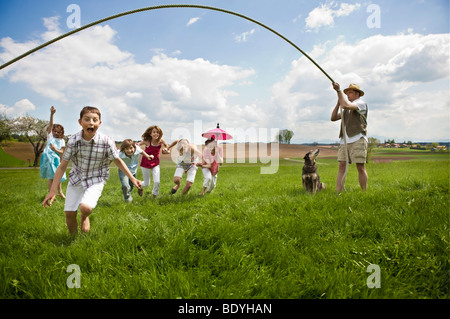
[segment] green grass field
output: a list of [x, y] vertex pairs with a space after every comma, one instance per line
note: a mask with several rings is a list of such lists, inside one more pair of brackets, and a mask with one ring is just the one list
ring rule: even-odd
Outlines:
[[29, 164], [22, 160], [16, 158], [8, 154], [0, 147], [0, 167], [22, 167], [29, 166]]
[[[301, 164], [282, 160], [277, 174], [261, 176], [259, 164], [226, 164], [220, 169], [217, 189], [209, 195], [199, 197], [203, 176], [199, 170], [193, 188], [187, 196], [169, 195], [175, 165], [166, 162], [161, 165], [161, 195], [153, 200], [148, 189], [142, 198], [133, 190], [134, 203], [127, 204], [123, 201], [116, 167], [111, 170], [111, 176], [91, 217], [91, 233], [72, 237], [68, 235], [63, 212], [63, 200], [57, 199], [52, 207], [46, 209], [40, 205], [46, 193], [46, 181], [40, 178], [39, 170], [0, 170], [0, 270], [0, 297], [6, 299], [31, 298], [222, 298], [302, 299], [321, 298], [449, 298], [449, 158], [429, 153], [425, 159], [368, 164], [369, 186], [367, 193], [360, 191], [354, 164], [350, 167], [345, 192], [338, 196], [335, 192], [337, 161], [319, 158], [319, 172], [328, 189], [313, 196], [301, 188]], [[80, 288], [68, 288], [67, 281], [72, 272], [67, 272], [68, 265], [80, 266]], [[379, 288], [368, 288], [367, 281], [372, 273], [367, 271], [368, 265], [379, 265]]]

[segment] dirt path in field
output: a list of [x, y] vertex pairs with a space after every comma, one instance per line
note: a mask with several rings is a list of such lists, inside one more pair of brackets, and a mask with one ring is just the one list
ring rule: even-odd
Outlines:
[[34, 159], [34, 153], [32, 145], [29, 143], [8, 143], [8, 145], [6, 146], [2, 146], [2, 149], [8, 154], [18, 159], [25, 161], [33, 161]]

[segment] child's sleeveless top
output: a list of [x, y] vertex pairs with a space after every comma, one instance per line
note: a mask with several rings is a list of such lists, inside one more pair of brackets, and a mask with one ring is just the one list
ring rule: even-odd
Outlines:
[[142, 158], [141, 163], [141, 167], [151, 169], [159, 165], [160, 162], [159, 157], [161, 147], [161, 143], [157, 146], [153, 146], [150, 142], [149, 146], [145, 148], [145, 152], [149, 155], [153, 155], [155, 157], [151, 160], [148, 160], [144, 155]]

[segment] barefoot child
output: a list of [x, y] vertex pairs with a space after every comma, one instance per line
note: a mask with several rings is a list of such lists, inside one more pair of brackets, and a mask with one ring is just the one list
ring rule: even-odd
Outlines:
[[199, 163], [198, 166], [202, 167], [202, 170], [204, 177], [202, 192], [198, 195], [203, 195], [212, 191], [216, 186], [219, 167], [223, 162], [223, 152], [222, 148], [218, 146], [214, 136], [212, 136], [205, 141], [205, 148], [203, 152], [203, 163]]
[[[65, 145], [64, 134], [64, 128], [62, 125], [53, 123], [53, 119], [56, 109], [52, 106], [50, 110], [50, 122], [47, 128], [47, 143], [45, 149], [41, 155], [40, 164], [40, 172], [42, 178], [48, 179], [48, 191], [50, 191], [51, 186], [53, 182], [54, 176], [57, 168], [61, 161], [60, 157], [63, 153]], [[58, 196], [65, 198], [63, 193], [61, 184], [59, 182], [58, 189]], [[64, 173], [61, 179], [61, 182], [66, 181], [66, 174]]]
[[80, 118], [78, 121], [83, 130], [71, 136], [68, 142], [60, 164], [57, 169], [55, 175], [50, 191], [42, 203], [44, 207], [51, 206], [55, 198], [56, 190], [69, 162], [72, 161], [72, 167], [69, 177], [69, 182], [66, 193], [65, 209], [66, 223], [70, 234], [76, 234], [78, 229], [77, 216], [78, 208], [81, 213], [80, 220], [81, 232], [89, 232], [90, 228], [89, 217], [96, 205], [105, 184], [109, 176], [109, 165], [112, 160], [115, 164], [128, 177], [137, 188], [141, 188], [141, 182], [133, 176], [119, 156], [118, 151], [112, 138], [102, 134], [97, 131], [101, 124], [101, 113], [96, 107], [86, 106], [80, 111]]
[[[139, 162], [139, 154], [142, 154], [144, 159], [145, 158], [149, 160], [153, 159], [153, 155], [149, 155], [139, 147], [137, 147], [134, 141], [130, 139], [125, 139], [122, 143], [120, 147], [119, 156], [123, 161], [134, 177], [136, 177], [137, 169]], [[131, 202], [133, 199], [131, 195], [131, 192], [134, 186], [131, 180], [119, 169], [118, 173], [122, 188], [122, 190], [125, 202]]]
[[163, 153], [168, 153], [167, 149], [168, 145], [162, 138], [163, 134], [161, 128], [156, 125], [153, 125], [146, 129], [146, 130], [142, 136], [143, 140], [136, 145], [145, 145], [145, 152], [149, 155], [153, 157], [152, 160], [146, 157], [142, 157], [141, 163], [141, 167], [144, 181], [142, 187], [138, 192], [140, 196], [142, 196], [144, 187], [150, 186], [150, 173], [152, 173], [153, 181], [153, 188], [152, 193], [154, 198], [159, 194], [160, 176], [160, 163], [159, 156], [161, 149], [162, 145], [164, 145]]
[[171, 194], [175, 194], [181, 184], [183, 173], [187, 174], [186, 184], [181, 194], [185, 195], [190, 189], [195, 179], [197, 168], [195, 161], [196, 156], [201, 158], [202, 154], [196, 149], [195, 145], [190, 144], [187, 139], [181, 139], [173, 142], [168, 148], [169, 150], [176, 145], [177, 167], [174, 176], [174, 180], [175, 186], [171, 189]]

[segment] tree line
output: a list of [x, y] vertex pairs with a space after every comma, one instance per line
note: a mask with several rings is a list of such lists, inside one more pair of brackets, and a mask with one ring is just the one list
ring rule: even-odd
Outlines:
[[37, 167], [39, 164], [39, 158], [46, 145], [47, 133], [46, 129], [49, 124], [49, 121], [38, 119], [28, 115], [21, 116], [14, 118], [9, 118], [3, 114], [0, 117], [0, 143], [16, 138], [20, 141], [25, 141], [31, 143], [34, 153], [34, 157], [33, 166]]

